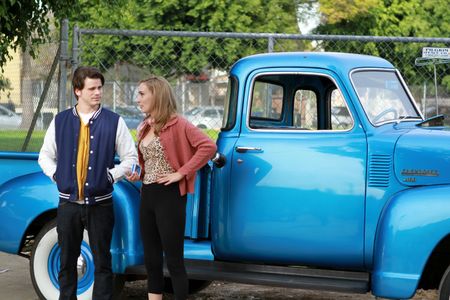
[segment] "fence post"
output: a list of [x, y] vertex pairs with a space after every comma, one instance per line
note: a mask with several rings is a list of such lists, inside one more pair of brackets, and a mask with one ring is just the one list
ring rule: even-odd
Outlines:
[[438, 100], [438, 93], [437, 82], [436, 65], [437, 64], [433, 63], [434, 71], [434, 77], [435, 93], [435, 107], [436, 111], [435, 114], [438, 115], [439, 113], [438, 107], [439, 109]]
[[60, 77], [59, 80], [59, 95], [58, 100], [59, 98], [58, 112], [65, 110], [67, 101], [66, 100], [66, 83], [67, 79], [66, 68], [66, 63], [68, 59], [68, 40], [69, 36], [68, 29], [69, 28], [68, 19], [64, 19], [61, 21], [60, 40], [60, 54], [59, 59], [60, 63], [59, 64], [60, 67], [59, 72]]
[[273, 52], [274, 42], [274, 38], [272, 37], [268, 37], [268, 51], [269, 53]]
[[[79, 45], [80, 33], [78, 25], [75, 24], [73, 31], [72, 51], [72, 72], [75, 71], [79, 64]], [[71, 92], [72, 105], [75, 105], [77, 101], [73, 92]]]

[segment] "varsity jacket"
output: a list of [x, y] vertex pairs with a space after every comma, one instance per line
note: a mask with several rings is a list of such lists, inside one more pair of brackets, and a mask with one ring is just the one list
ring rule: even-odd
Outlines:
[[[84, 199], [79, 199], [76, 170], [80, 121], [76, 108], [74, 107], [58, 114], [49, 126], [39, 158], [39, 163], [44, 171], [44, 173], [56, 181], [59, 192], [60, 202], [84, 200], [85, 204], [94, 204], [99, 201], [110, 199], [112, 195], [114, 182], [124, 177], [125, 173], [130, 171], [132, 164], [138, 162], [134, 142], [122, 118], [115, 113], [101, 107], [96, 111], [89, 121], [90, 132], [88, 170], [84, 190]], [[116, 149], [122, 163], [118, 166], [114, 165]]]

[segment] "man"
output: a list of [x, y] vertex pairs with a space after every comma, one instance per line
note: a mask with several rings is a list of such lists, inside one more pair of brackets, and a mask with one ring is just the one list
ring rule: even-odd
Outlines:
[[[120, 116], [106, 109], [101, 106], [104, 78], [98, 69], [91, 67], [79, 67], [74, 72], [72, 84], [77, 101], [77, 105], [56, 115], [46, 133], [38, 161], [45, 174], [56, 182], [59, 192], [59, 203], [57, 213], [57, 221], [58, 243], [61, 249], [59, 278], [60, 292], [59, 300], [76, 299], [77, 283], [77, 265], [84, 229], [88, 230], [89, 242], [93, 254], [95, 267], [95, 276], [93, 292], [93, 300], [112, 299], [113, 281], [110, 247], [114, 222], [113, 203], [112, 199], [113, 183], [121, 179], [131, 170], [131, 166], [138, 161], [134, 142], [124, 121]], [[120, 159], [120, 165], [113, 165], [116, 151]]]

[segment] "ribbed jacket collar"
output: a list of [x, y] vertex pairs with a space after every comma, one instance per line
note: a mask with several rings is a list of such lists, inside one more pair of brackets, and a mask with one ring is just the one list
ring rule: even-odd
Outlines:
[[[99, 116], [102, 111], [102, 105], [99, 105], [99, 109], [95, 112], [91, 119], [95, 119]], [[73, 115], [77, 117], [78, 119], [79, 117], [76, 107], [79, 105], [77, 103], [72, 109], [72, 111]]]

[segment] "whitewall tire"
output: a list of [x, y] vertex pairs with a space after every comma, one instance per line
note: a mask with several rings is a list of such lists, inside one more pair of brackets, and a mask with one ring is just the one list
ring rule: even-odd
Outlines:
[[439, 300], [450, 300], [450, 267], [449, 265], [443, 276], [440, 283], [439, 288]]
[[[36, 238], [33, 247], [30, 262], [30, 274], [34, 288], [40, 299], [53, 300], [57, 300], [59, 296], [58, 274], [59, 270], [59, 259], [60, 249], [58, 245], [56, 226], [56, 220], [53, 220], [44, 227]], [[79, 258], [77, 267], [78, 271], [78, 281], [77, 296], [78, 300], [90, 300], [92, 296], [94, 277], [94, 266], [92, 254], [89, 245], [87, 232], [85, 229], [81, 250], [81, 254]]]

